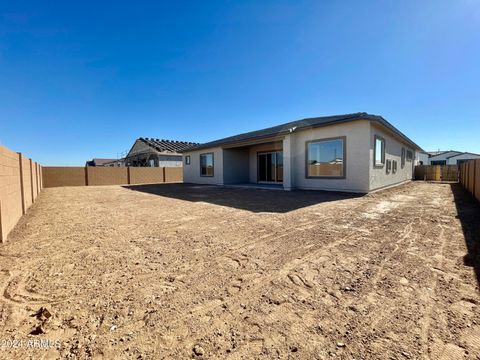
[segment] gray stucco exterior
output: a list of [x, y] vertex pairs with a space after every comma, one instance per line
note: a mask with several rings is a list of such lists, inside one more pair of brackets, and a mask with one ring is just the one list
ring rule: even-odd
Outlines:
[[[237, 144], [184, 152], [184, 182], [190, 183], [224, 185], [258, 182], [257, 161], [257, 153], [264, 151], [283, 151], [283, 186], [285, 190], [298, 189], [339, 191], [364, 193], [403, 183], [413, 178], [414, 160], [405, 160], [405, 165], [401, 166], [402, 148], [415, 154], [415, 147], [401, 136], [390, 129], [369, 120], [357, 120], [313, 128], [302, 129], [277, 136], [249, 141]], [[308, 142], [315, 140], [331, 139], [332, 138], [344, 138], [344, 176], [337, 178], [311, 178], [307, 176], [307, 170], [306, 147]], [[214, 153], [214, 177], [209, 177], [200, 176], [200, 154]], [[381, 136], [385, 141], [385, 165], [381, 167], [374, 166], [375, 135]], [[387, 160], [396, 161], [398, 165], [395, 174], [392, 170], [387, 174], [386, 167]], [[186, 164], [186, 156], [190, 157], [190, 165]]]

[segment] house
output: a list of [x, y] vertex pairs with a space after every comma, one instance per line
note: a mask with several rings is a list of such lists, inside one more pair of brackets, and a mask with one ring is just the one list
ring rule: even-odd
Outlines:
[[428, 165], [458, 165], [464, 162], [469, 160], [480, 159], [480, 155], [472, 153], [450, 150], [448, 151], [441, 151], [430, 153], [428, 160]]
[[91, 160], [87, 161], [85, 165], [86, 167], [93, 166], [105, 166], [110, 163], [116, 161], [116, 159], [95, 158], [94, 158]]
[[296, 188], [301, 189], [327, 190], [364, 193], [403, 183], [413, 178], [414, 154], [422, 149], [382, 117], [365, 113], [350, 114], [303, 119], [264, 129], [233, 136], [188, 148], [183, 151], [183, 166], [184, 182], [190, 183], [223, 185], [246, 184], [268, 184], [288, 190]]
[[124, 159], [125, 166], [144, 167], [182, 167], [182, 156], [180, 152], [186, 148], [194, 146], [199, 144], [189, 142], [147, 138], [138, 138]]

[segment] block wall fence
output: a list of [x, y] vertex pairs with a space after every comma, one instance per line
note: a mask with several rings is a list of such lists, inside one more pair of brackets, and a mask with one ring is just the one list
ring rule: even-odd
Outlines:
[[8, 235], [21, 217], [35, 201], [43, 187], [42, 172], [42, 166], [21, 154], [0, 146], [0, 242], [5, 242]]
[[179, 182], [183, 181], [183, 173], [182, 168], [156, 167], [43, 167], [43, 182], [45, 188], [69, 186], [88, 186], [111, 185], [145, 184], [151, 183]]
[[468, 191], [480, 202], [480, 160], [471, 160], [466, 162], [465, 162], [460, 165], [460, 182], [464, 188]]

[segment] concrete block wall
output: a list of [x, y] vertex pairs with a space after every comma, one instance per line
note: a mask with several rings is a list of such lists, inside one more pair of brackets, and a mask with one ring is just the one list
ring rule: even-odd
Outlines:
[[0, 146], [0, 242], [5, 242], [9, 234], [23, 214], [25, 214], [43, 188], [42, 183], [40, 180], [41, 166], [35, 162], [21, 154]]
[[[129, 180], [130, 178], [129, 184], [138, 184], [157, 183], [161, 183], [165, 182], [164, 175], [162, 168], [158, 168], [136, 167], [129, 167], [130, 175]], [[158, 169], [158, 171], [152, 171], [152, 169]]]
[[182, 168], [141, 167], [42, 167], [41, 170], [43, 172], [42, 179], [45, 187], [80, 186], [117, 185], [173, 182], [181, 182], [183, 178]]
[[121, 185], [129, 183], [128, 178], [128, 171], [126, 167], [86, 167], [87, 171], [87, 186], [106, 185]]

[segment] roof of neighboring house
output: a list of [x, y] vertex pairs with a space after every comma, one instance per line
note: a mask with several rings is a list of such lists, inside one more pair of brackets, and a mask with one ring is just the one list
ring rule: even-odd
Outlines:
[[154, 149], [159, 152], [169, 152], [176, 153], [180, 152], [185, 149], [192, 146], [198, 145], [198, 143], [189, 142], [181, 141], [169, 140], [149, 138], [139, 138], [139, 140], [143, 142]]
[[[162, 153], [177, 154], [189, 147], [200, 145], [197, 143], [171, 140], [148, 138], [141, 137], [136, 140], [126, 156], [127, 159], [131, 154], [137, 142], [142, 142], [156, 152]], [[149, 151], [142, 151], [140, 152], [136, 152], [131, 156], [137, 156], [141, 154], [145, 154]]]
[[421, 148], [381, 116], [374, 115], [363, 112], [357, 113], [310, 118], [307, 118], [294, 121], [268, 128], [241, 134], [186, 148], [187, 151], [216, 147], [264, 138], [268, 138], [273, 136], [284, 135], [298, 130], [332, 125], [334, 124], [350, 122], [358, 120], [368, 120], [380, 124], [396, 134], [415, 149], [422, 150]]
[[91, 160], [86, 162], [86, 166], [102, 166], [106, 164], [117, 160], [115, 159], [98, 158], [94, 158]]
[[[452, 157], [453, 156], [455, 156], [461, 154], [461, 152], [453, 150], [448, 150], [446, 151], [440, 151], [432, 153], [430, 153], [430, 158], [441, 157], [446, 154], [451, 153], [453, 153]], [[448, 156], [444, 158], [448, 158], [450, 156]]]
[[480, 157], [480, 154], [478, 154], [467, 152], [462, 152], [455, 154], [451, 156], [448, 156], [447, 159], [448, 159], [459, 156], [464, 155], [471, 155], [475, 156]]

